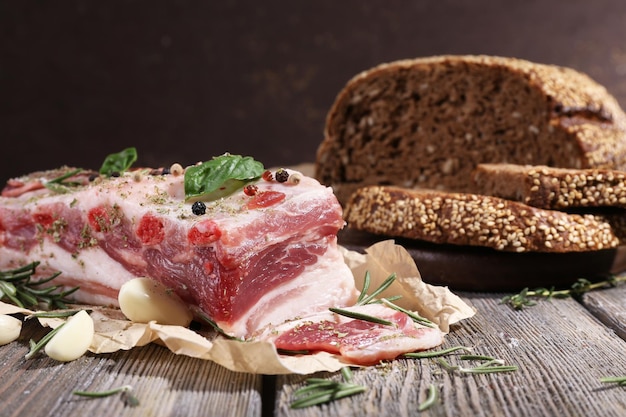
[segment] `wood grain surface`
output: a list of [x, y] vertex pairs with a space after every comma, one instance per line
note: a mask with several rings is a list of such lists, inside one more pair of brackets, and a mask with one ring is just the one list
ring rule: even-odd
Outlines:
[[617, 335], [626, 341], [626, 285], [608, 290], [590, 292], [583, 295], [582, 300], [583, 304], [602, 322], [607, 326], [615, 331]]
[[[59, 363], [41, 354], [30, 360], [25, 360], [29, 339], [39, 340], [46, 331], [33, 321], [27, 323], [18, 342], [0, 347], [0, 417], [87, 416], [93, 417], [142, 416], [179, 416], [183, 417], [200, 416], [261, 416], [261, 388], [262, 376], [232, 372], [211, 362], [173, 354], [168, 350], [155, 344], [111, 354], [97, 355], [86, 355], [73, 362]], [[137, 407], [126, 406], [120, 394], [104, 398], [84, 398], [72, 394], [73, 390], [102, 391], [119, 387], [130, 384], [140, 403]]]
[[[626, 341], [617, 335], [623, 323], [625, 286], [587, 293], [581, 302], [571, 299], [543, 301], [519, 312], [499, 302], [504, 294], [482, 293], [459, 293], [463, 298], [477, 309], [477, 315], [454, 326], [442, 347], [462, 345], [473, 348], [473, 353], [495, 357], [520, 368], [516, 372], [485, 375], [469, 375], [446, 371], [435, 359], [402, 359], [372, 367], [354, 370], [354, 382], [368, 387], [365, 393], [325, 405], [296, 410], [290, 408], [294, 392], [310, 375], [265, 376], [231, 372], [210, 362], [175, 355], [156, 344], [106, 355], [87, 355], [73, 362], [58, 363], [41, 354], [30, 360], [23, 359], [30, 339], [38, 340], [46, 331], [34, 322], [27, 322], [19, 341], [0, 347], [0, 417], [87, 416], [93, 417], [130, 416], [316, 416], [408, 416], [417, 414], [417, 407], [426, 397], [428, 385], [434, 384], [439, 392], [439, 399], [435, 406], [418, 414], [424, 416], [453, 416], [620, 417], [626, 415], [626, 388], [600, 382], [601, 377], [626, 375]], [[75, 390], [100, 391], [131, 384], [140, 403], [137, 407], [126, 406], [119, 395], [96, 399], [87, 399], [71, 394]], [[461, 361], [458, 353], [444, 357], [452, 365], [473, 366], [473, 362]], [[340, 374], [323, 373], [316, 376], [340, 379]]]
[[[513, 373], [484, 375], [462, 375], [449, 373], [433, 360], [400, 360], [373, 368], [355, 371], [354, 382], [368, 385], [368, 391], [364, 394], [335, 402], [325, 406], [292, 411], [289, 406], [294, 390], [300, 387], [305, 377], [297, 376], [279, 377], [277, 381], [277, 416], [402, 416], [417, 415], [417, 405], [425, 399], [427, 387], [433, 382], [440, 391], [440, 400], [436, 406], [419, 414], [428, 416], [626, 416], [626, 390], [622, 387], [608, 387], [598, 380], [603, 377], [626, 373], [626, 343], [603, 325], [579, 303], [572, 299], [547, 301], [522, 311], [515, 311], [499, 303], [499, 296], [491, 294], [465, 294], [465, 298], [480, 311], [477, 316], [460, 324], [448, 335], [445, 346], [461, 345], [474, 347], [475, 352], [503, 359], [505, 363], [519, 365], [519, 370]], [[460, 363], [457, 356], [447, 356], [446, 360], [452, 364]]]

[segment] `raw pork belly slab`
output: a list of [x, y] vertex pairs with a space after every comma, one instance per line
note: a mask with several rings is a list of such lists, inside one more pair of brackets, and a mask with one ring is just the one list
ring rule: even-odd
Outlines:
[[357, 294], [352, 275], [337, 248], [336, 233], [344, 225], [341, 209], [331, 189], [304, 175], [297, 184], [262, 180], [253, 183], [257, 187], [255, 195], [248, 195], [241, 190], [225, 198], [206, 203], [206, 213], [198, 216], [192, 212], [192, 204], [185, 201], [183, 175], [148, 175], [149, 170], [127, 172], [116, 178], [98, 178], [91, 182], [84, 176], [68, 179], [84, 183], [64, 193], [53, 192], [42, 186], [42, 182], [59, 176], [64, 170], [33, 174], [10, 181], [0, 197], [0, 265], [3, 269], [17, 267], [33, 261], [41, 261], [38, 274], [46, 276], [55, 271], [63, 271], [55, 282], [81, 288], [74, 295], [78, 302], [116, 305], [118, 291], [123, 283], [135, 277], [146, 276], [162, 282], [190, 304], [197, 306], [206, 313], [226, 332], [242, 338], [269, 324], [278, 324], [295, 317], [353, 303]]

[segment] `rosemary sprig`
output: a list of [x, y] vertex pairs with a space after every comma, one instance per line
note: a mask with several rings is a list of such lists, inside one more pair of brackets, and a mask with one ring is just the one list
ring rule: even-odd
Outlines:
[[617, 285], [621, 282], [626, 282], [626, 276], [611, 276], [605, 280], [593, 283], [587, 279], [581, 278], [576, 281], [570, 288], [559, 290], [552, 288], [538, 288], [531, 290], [528, 288], [523, 289], [520, 293], [506, 296], [501, 299], [501, 304], [508, 304], [516, 310], [521, 310], [525, 307], [535, 306], [538, 303], [534, 300], [541, 298], [545, 299], [560, 298], [566, 298], [572, 296], [577, 296], [596, 289], [606, 287], [613, 287]]
[[328, 308], [332, 312], [343, 316], [351, 318], [370, 322], [385, 325], [393, 325], [394, 323], [390, 321], [377, 317], [361, 313], [343, 309], [337, 308]]
[[0, 300], [6, 300], [22, 308], [33, 307], [39, 304], [45, 304], [50, 309], [67, 309], [66, 303], [71, 302], [66, 298], [80, 288], [75, 287], [68, 290], [59, 292], [60, 286], [55, 285], [47, 287], [42, 286], [50, 282], [60, 275], [60, 271], [44, 279], [34, 281], [30, 280], [35, 273], [40, 262], [33, 262], [22, 267], [10, 270], [0, 271]]
[[134, 396], [132, 386], [128, 385], [123, 386], [104, 391], [73, 391], [74, 396], [75, 395], [92, 398], [102, 398], [111, 396], [120, 393], [122, 394], [122, 398], [125, 404], [132, 407], [139, 405], [139, 400]]
[[442, 358], [438, 358], [437, 361], [443, 368], [451, 372], [458, 372], [468, 374], [479, 374], [496, 373], [517, 371], [518, 367], [514, 365], [504, 365], [502, 360], [491, 358], [483, 364], [475, 367], [464, 367], [457, 365], [452, 365]]
[[62, 324], [55, 328], [49, 332], [37, 342], [34, 342], [31, 338], [30, 343], [30, 348], [29, 352], [25, 355], [25, 359], [30, 359], [42, 349], [44, 348], [47, 343], [51, 340], [53, 336], [61, 330], [66, 323], [62, 323]]
[[469, 351], [473, 348], [462, 346], [453, 347], [437, 351], [427, 351], [407, 353], [402, 356], [409, 358], [414, 358], [418, 359], [438, 357], [450, 354], [460, 350]]
[[192, 306], [192, 311], [195, 315], [201, 319], [207, 324], [208, 324], [219, 334], [228, 339], [233, 340], [244, 342], [246, 340], [231, 335], [227, 333], [217, 325], [217, 323], [213, 320], [197, 306]]
[[461, 355], [458, 359], [465, 360], [485, 361], [489, 362], [490, 361], [494, 361], [495, 359], [489, 356], [483, 355]]
[[358, 299], [357, 300], [356, 305], [365, 305], [373, 302], [377, 296], [385, 290], [395, 281], [396, 277], [395, 273], [390, 274], [372, 294], [368, 295], [366, 293], [369, 288], [370, 282], [369, 271], [365, 273], [364, 286]]
[[389, 299], [384, 298], [381, 299], [382, 303], [393, 309], [401, 312], [408, 315], [414, 322], [422, 325], [428, 327], [433, 328], [437, 327], [435, 323], [411, 311], [405, 309], [389, 301]]
[[600, 382], [605, 383], [615, 383], [620, 386], [626, 386], [626, 376], [618, 376], [616, 377], [606, 377], [600, 378]]
[[433, 383], [428, 386], [427, 397], [424, 402], [420, 403], [418, 406], [418, 411], [424, 411], [428, 409], [434, 405], [438, 399], [438, 391]]
[[518, 371], [518, 367], [514, 365], [505, 365], [503, 360], [494, 358], [490, 356], [471, 354], [460, 355], [459, 359], [467, 361], [478, 361], [483, 362], [479, 365], [474, 367], [464, 367], [457, 365], [452, 365], [441, 357], [459, 351], [471, 351], [473, 348], [462, 346], [457, 346], [436, 351], [428, 351], [407, 353], [402, 356], [405, 358], [419, 359], [432, 358], [437, 358], [436, 361], [445, 369], [451, 372], [457, 372], [469, 374], [504, 372]]
[[356, 305], [361, 305], [361, 304], [363, 300], [367, 295], [371, 281], [371, 276], [369, 271], [368, 269], [365, 273], [364, 277], [364, 281], [362, 289], [356, 302]]
[[299, 389], [294, 393], [296, 400], [291, 403], [291, 408], [304, 408], [316, 405], [321, 405], [339, 399], [367, 391], [367, 387], [352, 383], [352, 373], [349, 367], [344, 367], [340, 370], [345, 382], [336, 381], [320, 378], [310, 378], [305, 381], [306, 386]]
[[304, 350], [294, 350], [277, 348], [276, 350], [278, 354], [283, 355], [289, 356], [298, 355], [306, 355], [312, 353], [310, 352], [312, 351], [303, 349]]
[[[62, 310], [58, 311], [38, 311], [25, 317], [25, 319], [38, 318], [66, 318], [74, 315], [82, 310]], [[86, 313], [90, 313], [94, 310], [89, 309], [85, 309]]]
[[[379, 299], [375, 298], [388, 288], [395, 281], [396, 277], [395, 273], [390, 274], [372, 294], [367, 295], [371, 282], [371, 277], [369, 271], [365, 272], [363, 287], [355, 304], [357, 306], [377, 303], [381, 303], [395, 310], [406, 314], [416, 323], [429, 327], [437, 327], [434, 323], [427, 319], [411, 311], [405, 309], [391, 302], [401, 298], [401, 296], [395, 296]], [[392, 325], [393, 323], [387, 320], [372, 316], [347, 310], [336, 308], [330, 308], [330, 311], [348, 317], [362, 320], [385, 325]]]
[[70, 171], [60, 176], [42, 183], [46, 188], [57, 193], [62, 194], [66, 193], [72, 190], [69, 188], [80, 185], [82, 184], [75, 182], [63, 182], [67, 179], [83, 171], [83, 170], [79, 168]]
[[[49, 332], [37, 342], [34, 342], [31, 338], [30, 343], [30, 348], [29, 352], [25, 355], [25, 359], [30, 359], [42, 349], [44, 348], [46, 344], [50, 341], [55, 334], [59, 332], [66, 323], [64, 322]], [[36, 312], [26, 317], [27, 320], [34, 317], [41, 318], [66, 318], [75, 315], [82, 310], [64, 310], [62, 311], [40, 312]], [[91, 310], [86, 310], [87, 312], [91, 312]]]

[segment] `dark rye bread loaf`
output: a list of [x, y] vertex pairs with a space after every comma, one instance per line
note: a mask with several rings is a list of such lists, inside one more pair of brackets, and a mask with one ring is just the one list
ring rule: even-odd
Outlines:
[[622, 171], [599, 169], [572, 169], [541, 166], [506, 164], [479, 164], [473, 172], [472, 177], [476, 193], [495, 196], [511, 200], [516, 200], [535, 207], [550, 209], [561, 209], [603, 207], [626, 207], [626, 172]]
[[539, 64], [512, 58], [481, 56], [439, 56], [393, 62], [377, 66], [354, 77], [339, 93], [327, 116], [325, 134], [316, 156], [316, 176], [322, 183], [332, 186], [341, 202], [345, 203], [351, 193], [360, 186], [376, 184], [470, 192], [472, 171], [477, 164], [502, 162], [575, 168], [595, 168], [626, 169], [626, 116], [614, 98], [601, 86], [585, 75], [568, 68]]
[[366, 186], [353, 193], [345, 209], [345, 218], [350, 228], [376, 234], [420, 240], [435, 243], [489, 247], [500, 251], [557, 253], [594, 251], [618, 247], [619, 241], [608, 223], [592, 215], [569, 214], [564, 212], [534, 208], [521, 203], [493, 197], [474, 194], [411, 189], [391, 186]]

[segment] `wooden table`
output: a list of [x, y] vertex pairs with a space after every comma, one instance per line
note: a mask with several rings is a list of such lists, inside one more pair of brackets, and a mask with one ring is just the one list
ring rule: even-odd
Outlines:
[[[293, 393], [308, 376], [269, 376], [235, 373], [213, 363], [176, 355], [156, 344], [112, 354], [87, 355], [71, 363], [58, 363], [42, 355], [30, 360], [24, 360], [30, 338], [38, 340], [45, 331], [34, 321], [25, 326], [21, 338], [16, 342], [0, 347], [0, 416], [87, 416], [91, 417], [158, 416], [371, 416], [544, 416], [626, 416], [626, 387], [599, 382], [600, 377], [626, 375], [626, 285], [588, 293], [579, 301], [572, 299], [543, 301], [519, 312], [499, 302], [504, 294], [460, 293], [462, 297], [479, 311], [477, 315], [454, 326], [443, 347], [459, 345], [473, 346], [475, 352], [499, 358], [520, 367], [517, 372], [485, 375], [463, 375], [448, 372], [432, 359], [400, 360], [354, 371], [354, 382], [368, 386], [366, 393], [324, 405], [297, 410], [289, 408]], [[135, 407], [126, 406], [119, 395], [96, 399], [85, 399], [71, 394], [73, 390], [105, 390], [130, 384], [141, 403]], [[425, 399], [427, 388], [432, 383], [439, 389], [440, 399], [435, 406], [421, 413], [417, 412], [417, 405]], [[450, 363], [459, 357], [447, 356]], [[315, 376], [338, 377], [323, 373]]]

